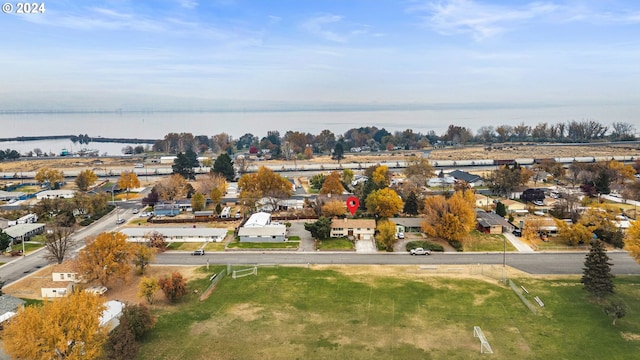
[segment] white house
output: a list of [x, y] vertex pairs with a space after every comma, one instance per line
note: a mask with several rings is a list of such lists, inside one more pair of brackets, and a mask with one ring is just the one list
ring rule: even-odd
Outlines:
[[72, 293], [75, 289], [75, 282], [71, 281], [47, 281], [41, 288], [41, 297], [46, 298], [50, 298], [65, 297]]
[[376, 225], [375, 219], [346, 219], [348, 218], [341, 219], [333, 218], [331, 225], [330, 237], [352, 237], [358, 240], [371, 240], [374, 236]]
[[163, 235], [165, 242], [222, 242], [226, 236], [228, 230], [219, 228], [213, 228], [173, 227], [130, 227], [121, 229], [120, 231], [127, 236], [129, 242], [146, 242], [150, 233], [156, 232]]
[[75, 264], [71, 261], [66, 261], [61, 264], [57, 264], [53, 266], [52, 271], [52, 281], [57, 282], [67, 282], [71, 281], [76, 282], [80, 281], [78, 274], [75, 269]]
[[239, 242], [281, 242], [286, 240], [286, 226], [283, 224], [271, 222], [271, 214], [264, 212], [259, 212], [251, 215], [244, 225], [238, 229]]

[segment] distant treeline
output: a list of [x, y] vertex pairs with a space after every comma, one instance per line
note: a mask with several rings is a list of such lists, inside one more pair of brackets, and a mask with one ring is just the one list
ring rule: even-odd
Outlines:
[[61, 135], [39, 136], [24, 136], [9, 138], [0, 138], [0, 142], [17, 141], [28, 141], [49, 140], [70, 139], [73, 143], [87, 144], [91, 142], [110, 143], [134, 143], [153, 144], [159, 140], [157, 139], [124, 138], [91, 137], [86, 134], [81, 135]]

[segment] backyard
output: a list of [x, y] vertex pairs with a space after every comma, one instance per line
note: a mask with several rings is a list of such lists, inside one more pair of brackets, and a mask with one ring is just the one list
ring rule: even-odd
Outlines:
[[[539, 307], [537, 316], [526, 308], [510, 288], [504, 286], [496, 279], [469, 273], [452, 275], [437, 274], [414, 266], [313, 266], [309, 267], [260, 267], [256, 275], [233, 280], [230, 275], [224, 278], [210, 297], [200, 303], [196, 294], [189, 294], [177, 305], [154, 308], [158, 318], [157, 326], [144, 338], [139, 359], [399, 359], [603, 359], [628, 359], [636, 357], [640, 347], [640, 324], [638, 320], [640, 289], [638, 277], [616, 277], [617, 296], [629, 306], [628, 314], [614, 326], [600, 306], [589, 299], [577, 276], [546, 279], [515, 274], [513, 280], [544, 301], [545, 307]], [[480, 341], [473, 336], [473, 326], [480, 326], [494, 351], [494, 355], [480, 354]], [[208, 287], [208, 278], [202, 278], [189, 283], [190, 288], [202, 292]], [[222, 267], [212, 267], [208, 274], [221, 271]]]

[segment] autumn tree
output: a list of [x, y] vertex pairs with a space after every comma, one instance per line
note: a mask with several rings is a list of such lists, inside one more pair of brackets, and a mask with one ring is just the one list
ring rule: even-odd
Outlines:
[[98, 235], [94, 240], [89, 242], [78, 254], [78, 268], [84, 279], [88, 281], [98, 280], [103, 286], [115, 279], [125, 279], [131, 269], [131, 262], [133, 255], [132, 246], [127, 241], [127, 236], [119, 232], [105, 232]]
[[487, 184], [492, 193], [498, 195], [508, 197], [516, 187], [525, 183], [529, 180], [527, 177], [530, 173], [523, 173], [522, 169], [517, 163], [513, 166], [502, 166], [498, 169], [491, 172], [487, 179]]
[[77, 187], [81, 191], [87, 191], [90, 186], [96, 182], [98, 178], [92, 169], [87, 169], [80, 172], [76, 178], [75, 182]]
[[125, 171], [121, 173], [117, 184], [120, 189], [126, 189], [127, 194], [126, 196], [127, 200], [129, 195], [130, 190], [136, 188], [140, 187], [140, 182], [137, 176], [134, 172]]
[[322, 207], [322, 212], [323, 216], [330, 218], [337, 216], [344, 216], [346, 213], [346, 205], [344, 201], [338, 200], [332, 200], [325, 203]]
[[383, 188], [383, 189], [372, 191], [366, 199], [366, 206], [368, 211], [381, 217], [386, 218], [391, 217], [400, 212], [403, 208], [403, 202], [399, 195], [393, 190], [389, 188]]
[[383, 220], [378, 222], [377, 231], [378, 229], [378, 233], [376, 236], [376, 242], [386, 249], [386, 251], [393, 251], [393, 247], [396, 241], [396, 228], [394, 223], [388, 220]]
[[156, 292], [160, 289], [160, 287], [157, 279], [154, 278], [142, 277], [139, 283], [138, 288], [138, 297], [142, 297], [146, 300], [148, 304], [153, 304], [155, 297]]
[[128, 321], [128, 326], [136, 340], [141, 340], [146, 333], [151, 329], [152, 329], [156, 322], [156, 318], [151, 313], [148, 307], [143, 304], [136, 304], [134, 305], [128, 305], [124, 308], [120, 320], [124, 319]]
[[625, 242], [625, 248], [635, 260], [636, 262], [640, 263], [640, 221], [636, 220], [631, 225], [627, 230], [626, 235]]
[[40, 184], [47, 184], [48, 188], [58, 188], [60, 183], [64, 182], [64, 173], [60, 170], [44, 168], [40, 168], [36, 173], [34, 179]]
[[473, 195], [472, 191], [458, 191], [448, 199], [440, 195], [427, 197], [425, 200], [424, 210], [424, 219], [422, 223], [422, 228], [424, 232], [431, 236], [435, 236], [443, 238], [450, 241], [452, 240], [461, 242], [467, 237], [469, 233], [475, 226], [475, 217]]
[[353, 180], [355, 175], [353, 171], [353, 170], [347, 168], [342, 171], [341, 179], [344, 184], [351, 184]]
[[158, 194], [161, 199], [166, 200], [173, 200], [185, 194], [186, 192], [187, 183], [185, 179], [181, 176], [177, 174], [174, 174], [169, 177], [163, 179], [157, 183], [155, 187]]
[[583, 271], [583, 275], [581, 279], [585, 290], [598, 299], [601, 299], [614, 293], [614, 285], [613, 280], [614, 276], [611, 272], [611, 266], [613, 265], [610, 261], [602, 242], [596, 239], [591, 242], [591, 247], [589, 252], [586, 256]]
[[200, 211], [204, 209], [206, 200], [204, 195], [198, 192], [197, 192], [192, 196], [191, 201], [191, 206], [194, 212], [195, 211]]
[[106, 329], [100, 326], [100, 315], [104, 309], [103, 298], [86, 292], [75, 292], [66, 297], [49, 302], [45, 302], [42, 306], [28, 306], [19, 311], [18, 315], [5, 325], [3, 333], [3, 346], [6, 353], [14, 359], [97, 359], [102, 355], [103, 347], [106, 340]]
[[63, 262], [67, 253], [75, 243], [74, 239], [71, 237], [75, 229], [74, 223], [70, 226], [57, 218], [46, 231], [44, 239], [44, 245], [47, 252], [48, 253], [47, 258], [60, 264]]
[[159, 285], [166, 297], [170, 302], [174, 302], [178, 299], [183, 296], [187, 293], [186, 282], [181, 273], [177, 272], [173, 272], [170, 277], [166, 276], [158, 280]]
[[241, 177], [237, 185], [241, 189], [239, 198], [254, 207], [256, 202], [262, 198], [268, 198], [275, 210], [278, 201], [290, 197], [292, 190], [292, 185], [290, 181], [262, 165], [256, 173], [246, 174]]
[[219, 174], [209, 173], [208, 175], [202, 176], [197, 177], [195, 185], [195, 190], [205, 195], [209, 195], [212, 203], [216, 204], [220, 202], [220, 200], [227, 190], [227, 180], [223, 176]]
[[320, 194], [338, 194], [336, 195], [342, 194], [345, 190], [342, 184], [340, 179], [340, 175], [337, 171], [333, 171], [330, 175], [326, 176], [320, 190]]
[[427, 159], [422, 157], [416, 160], [410, 161], [405, 169], [405, 174], [406, 178], [417, 186], [425, 186], [430, 178], [435, 177], [435, 172], [433, 168]]
[[142, 243], [143, 244], [132, 244], [133, 252], [133, 263], [136, 269], [138, 274], [143, 275], [148, 265], [153, 261], [158, 250], [154, 247], [151, 247], [146, 244]]
[[133, 359], [137, 358], [139, 348], [139, 344], [137, 343], [134, 335], [130, 328], [129, 321], [126, 319], [121, 318], [118, 326], [110, 332], [107, 340], [104, 346], [104, 354], [101, 360], [110, 360]]
[[372, 172], [370, 178], [376, 185], [378, 189], [383, 188], [389, 186], [392, 176], [392, 175], [387, 166], [383, 165], [375, 167]]

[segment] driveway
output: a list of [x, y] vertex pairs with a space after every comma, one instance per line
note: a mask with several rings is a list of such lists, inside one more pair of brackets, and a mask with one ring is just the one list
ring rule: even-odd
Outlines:
[[290, 236], [300, 236], [300, 245], [298, 251], [315, 251], [315, 241], [311, 235], [310, 231], [305, 230], [304, 225], [305, 222], [311, 222], [308, 220], [290, 220], [291, 226], [288, 231]]

